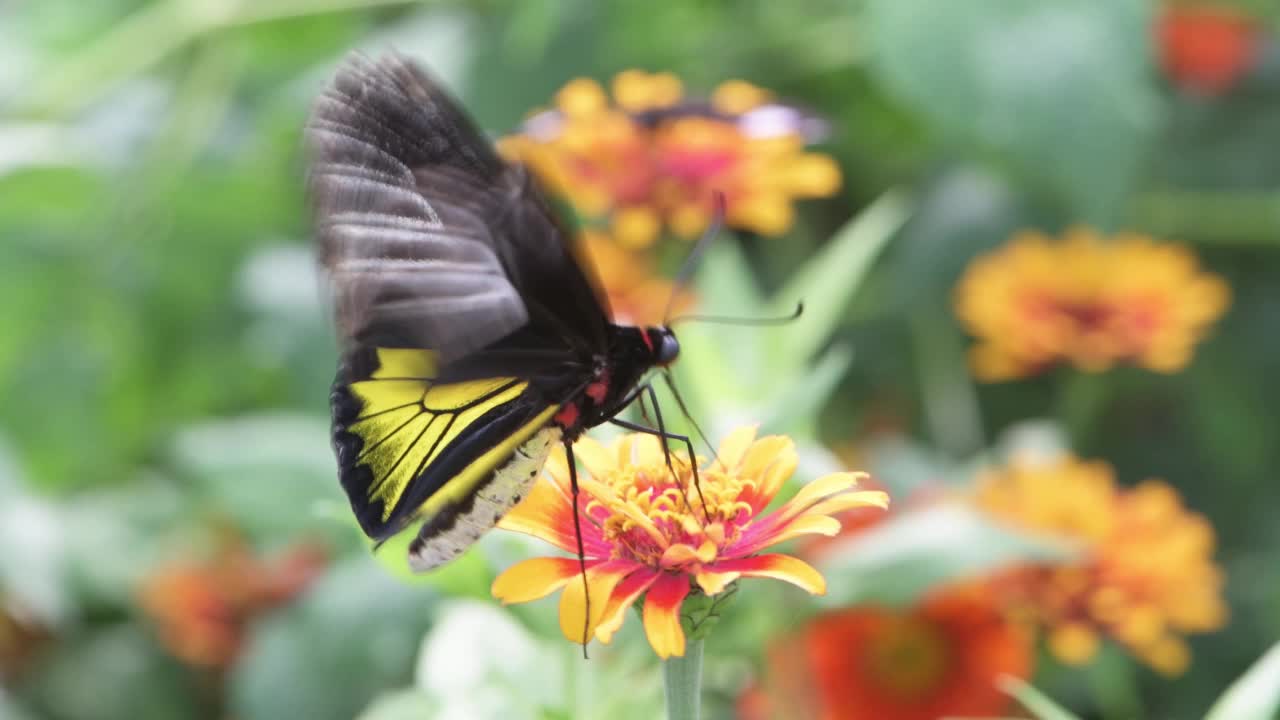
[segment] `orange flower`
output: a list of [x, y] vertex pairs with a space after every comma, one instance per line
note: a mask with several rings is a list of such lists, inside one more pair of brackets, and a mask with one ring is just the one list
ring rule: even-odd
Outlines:
[[832, 611], [814, 618], [800, 631], [798, 642], [793, 639], [771, 649], [767, 683], [773, 714], [757, 710], [755, 717], [812, 717], [830, 720], [933, 720], [944, 717], [991, 717], [1004, 714], [1011, 699], [996, 687], [996, 679], [1004, 674], [1027, 679], [1032, 671], [1033, 653], [1030, 635], [994, 602], [994, 595], [975, 585], [949, 589], [929, 597], [913, 608], [902, 610], [866, 607]]
[[788, 581], [816, 595], [825, 592], [825, 581], [813, 567], [796, 558], [762, 551], [785, 540], [811, 534], [835, 534], [841, 526], [830, 515], [862, 505], [888, 506], [885, 493], [855, 490], [860, 473], [837, 473], [815, 480], [772, 514], [763, 511], [795, 469], [798, 457], [791, 439], [777, 435], [756, 439], [754, 427], [732, 432], [719, 447], [716, 461], [699, 465], [700, 491], [693, 486], [691, 467], [685, 455], [672, 454], [676, 478], [666, 464], [658, 440], [651, 435], [624, 435], [610, 449], [585, 436], [573, 448], [587, 471], [579, 475], [580, 498], [576, 509], [571, 501], [567, 463], [563, 453], [554, 454], [528, 497], [501, 520], [498, 526], [538, 537], [569, 553], [577, 554], [574, 513], [581, 518], [590, 612], [588, 619], [578, 557], [533, 558], [516, 564], [496, 578], [491, 592], [505, 603], [533, 601], [563, 588], [560, 605], [560, 627], [568, 639], [579, 643], [594, 637], [607, 644], [622, 623], [627, 609], [644, 594], [643, 621], [648, 640], [660, 658], [683, 655], [686, 644], [679, 611], [690, 592], [716, 596], [740, 577], [765, 577]]
[[795, 109], [769, 101], [769, 93], [739, 80], [723, 83], [715, 92], [710, 103], [683, 101], [681, 81], [669, 73], [650, 74], [633, 70], [615, 76], [611, 99], [595, 81], [580, 78], [569, 83], [556, 95], [556, 109], [532, 116], [519, 134], [503, 139], [498, 147], [509, 158], [527, 165], [587, 217], [608, 224], [611, 234], [629, 248], [652, 245], [665, 227], [685, 238], [695, 237], [707, 227], [714, 211], [715, 193], [724, 195], [728, 225], [769, 235], [781, 235], [792, 225], [792, 199], [831, 196], [840, 186], [840, 171], [828, 156], [801, 152], [806, 144], [820, 134], [820, 123]]
[[1106, 241], [1089, 229], [1073, 229], [1058, 243], [1035, 231], [1020, 232], [1007, 246], [972, 262], [956, 290], [956, 311], [961, 321], [979, 341], [970, 354], [974, 375], [990, 382], [1028, 376], [1062, 360], [1088, 371], [1104, 371], [1117, 362], [1130, 362], [1160, 372], [1177, 372], [1189, 362], [1194, 347], [1229, 304], [1230, 289], [1220, 277], [1199, 271], [1194, 255], [1184, 247], [1159, 243], [1140, 235], [1120, 234]]
[[1048, 463], [1015, 462], [1007, 468], [989, 474], [981, 480], [976, 502], [984, 509], [1026, 529], [1062, 535], [1080, 541], [1087, 552], [1079, 561], [1051, 567], [1031, 566], [1015, 569], [1000, 580], [1001, 591], [1020, 603], [1029, 617], [1049, 628], [1049, 647], [1060, 660], [1077, 665], [1091, 660], [1104, 634], [1116, 639], [1157, 670], [1174, 676], [1186, 670], [1191, 655], [1181, 634], [1216, 630], [1226, 623], [1227, 611], [1222, 598], [1223, 572], [1213, 561], [1214, 537], [1212, 526], [1201, 516], [1184, 509], [1175, 490], [1162, 481], [1149, 479], [1131, 489], [1117, 489], [1109, 465], [1067, 457]]
[[323, 553], [313, 546], [298, 545], [270, 563], [253, 556], [247, 548], [234, 541], [221, 549], [213, 560], [206, 562], [178, 562], [157, 571], [145, 582], [140, 594], [140, 604], [158, 625], [164, 643], [175, 656], [193, 665], [212, 668], [227, 668], [238, 655], [248, 623], [261, 612], [284, 603], [298, 594], [317, 576], [325, 561]]
[[607, 298], [614, 322], [641, 326], [665, 324], [668, 318], [663, 316], [670, 302], [672, 313], [678, 314], [692, 304], [692, 295], [686, 290], [676, 291], [673, 283], [656, 274], [652, 259], [648, 255], [621, 247], [604, 234], [593, 231], [585, 231], [580, 241], [579, 247], [589, 267], [594, 268], [596, 277]]
[[1156, 36], [1164, 69], [1173, 80], [1186, 87], [1210, 95], [1215, 95], [1229, 90], [1246, 71], [1253, 66], [1259, 54], [1260, 34], [1254, 20], [1226, 6], [1171, 4], [1166, 7], [1157, 25]]

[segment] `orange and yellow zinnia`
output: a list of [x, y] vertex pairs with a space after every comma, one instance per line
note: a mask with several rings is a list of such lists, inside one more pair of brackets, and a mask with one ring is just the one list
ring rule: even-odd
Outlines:
[[575, 512], [580, 518], [586, 571], [584, 584], [578, 557], [538, 557], [519, 562], [496, 578], [491, 592], [506, 604], [535, 600], [562, 589], [559, 623], [565, 636], [576, 643], [595, 638], [607, 643], [622, 625], [627, 609], [643, 596], [643, 624], [648, 640], [659, 657], [683, 656], [687, 642], [679, 611], [691, 592], [716, 597], [741, 577], [763, 577], [784, 580], [817, 595], [825, 592], [825, 580], [812, 566], [794, 557], [764, 551], [785, 540], [813, 534], [832, 535], [841, 529], [833, 515], [860, 506], [888, 507], [885, 492], [857, 490], [860, 473], [839, 472], [814, 480], [772, 513], [764, 511], [794, 471], [798, 460], [793, 441], [783, 436], [756, 437], [755, 429], [747, 426], [732, 433], [720, 444], [714, 462], [699, 461], [699, 483], [695, 487], [691, 463], [685, 455], [673, 453], [670, 468], [656, 437], [640, 434], [622, 436], [609, 448], [585, 436], [574, 445], [574, 453], [585, 468], [578, 476], [580, 491], [576, 508], [572, 500], [568, 465], [563, 452], [553, 454], [529, 496], [500, 521], [499, 527], [540, 538], [576, 556]]
[[685, 99], [681, 81], [672, 74], [629, 70], [614, 77], [611, 96], [595, 81], [579, 77], [557, 93], [554, 109], [531, 115], [519, 133], [500, 140], [499, 147], [507, 158], [527, 165], [554, 190], [564, 196], [590, 224], [606, 226], [613, 237], [628, 248], [648, 247], [667, 230], [684, 238], [696, 237], [712, 221], [717, 194], [724, 198], [727, 225], [772, 236], [786, 232], [792, 224], [794, 199], [831, 196], [842, 183], [838, 165], [827, 155], [802, 152], [807, 144], [821, 136], [821, 122], [797, 109], [771, 101], [770, 93], [740, 80], [721, 84], [707, 101]]
[[1200, 271], [1195, 256], [1184, 246], [1157, 242], [1146, 236], [1123, 233], [1107, 239], [1086, 228], [1075, 228], [1058, 242], [1034, 230], [1019, 233], [1004, 247], [973, 261], [960, 281], [955, 294], [956, 314], [978, 343], [971, 351], [971, 367], [978, 378], [990, 382], [1030, 376], [1058, 363], [1069, 363], [1084, 371], [1103, 371], [1119, 363], [1135, 364], [1162, 373], [1178, 372], [1189, 363], [1195, 346], [1227, 308], [1231, 290], [1219, 276]]
[[1117, 487], [1109, 464], [1066, 457], [1042, 461], [1018, 460], [981, 478], [976, 498], [979, 506], [1001, 519], [1028, 530], [1055, 534], [1080, 542], [1081, 558], [1055, 566], [1031, 565], [1014, 569], [997, 581], [998, 591], [1020, 606], [1029, 618], [1046, 628], [1050, 651], [1063, 662], [1082, 665], [1093, 657], [1104, 637], [1114, 638], [1155, 669], [1170, 676], [1182, 673], [1190, 663], [1190, 651], [1182, 635], [1217, 630], [1227, 621], [1227, 609], [1222, 596], [1224, 572], [1212, 561], [1215, 543], [1213, 528], [1203, 516], [1185, 509], [1176, 491], [1163, 481], [1150, 479], [1130, 488]]

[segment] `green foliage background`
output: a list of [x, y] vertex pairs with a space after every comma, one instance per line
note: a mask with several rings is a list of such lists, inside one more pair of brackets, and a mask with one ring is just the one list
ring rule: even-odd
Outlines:
[[[717, 426], [754, 418], [806, 440], [809, 475], [833, 461], [816, 442], [848, 443], [887, 409], [906, 423], [912, 448], [961, 481], [967, 462], [1021, 421], [1042, 417], [1062, 429], [1077, 454], [1110, 460], [1124, 481], [1163, 476], [1216, 525], [1234, 619], [1224, 632], [1194, 640], [1195, 664], [1187, 677], [1166, 681], [1111, 655], [1085, 672], [1043, 664], [1039, 684], [1083, 717], [1195, 718], [1280, 635], [1280, 525], [1276, 524], [1280, 435], [1280, 152], [1280, 12], [1268, 1], [1235, 3], [1271, 29], [1255, 68], [1227, 95], [1211, 98], [1174, 89], [1156, 68], [1150, 34], [1155, 5], [1141, 0], [865, 0], [612, 2], [533, 0], [414, 2], [387, 0], [44, 0], [0, 3], [0, 570], [0, 596], [29, 610], [56, 638], [0, 690], [0, 715], [37, 718], [308, 717], [424, 718], [465, 697], [507, 717], [656, 717], [661, 692], [635, 627], [586, 665], [555, 634], [552, 604], [502, 614], [457, 598], [483, 598], [492, 569], [525, 550], [508, 538], [420, 587], [398, 584], [370, 565], [350, 524], [327, 449], [326, 402], [335, 348], [309, 257], [300, 131], [310, 102], [346, 51], [395, 48], [426, 61], [458, 91], [484, 127], [500, 134], [576, 75], [606, 80], [622, 68], [671, 69], [697, 90], [740, 76], [829, 117], [846, 187], [838, 199], [808, 203], [795, 230], [782, 239], [741, 238], [717, 249], [700, 281], [708, 303], [788, 307], [798, 286], [819, 320], [780, 345], [768, 336], [691, 338], [686, 356], [745, 346], [763, 384], [797, 393], [804, 405], [752, 405], [756, 381], [699, 393], [699, 414]], [[974, 387], [963, 370], [964, 339], [950, 312], [950, 290], [968, 260], [1026, 225], [1054, 231], [1076, 223], [1137, 230], [1192, 244], [1207, 267], [1231, 280], [1235, 304], [1185, 373], [1170, 377], [1129, 369], [1089, 378], [1064, 372], [1017, 383]], [[245, 655], [226, 679], [193, 674], [166, 655], [133, 600], [138, 582], [158, 563], [201, 544], [205, 527], [232, 523], [264, 550], [316, 536], [335, 548], [336, 563], [303, 599], [256, 622]], [[710, 708], [723, 714], [766, 635], [785, 628], [795, 594], [754, 588], [708, 658]], [[843, 578], [862, 589], [921, 572], [909, 564]], [[452, 652], [475, 656], [476, 671], [449, 686], [437, 680]], [[685, 387], [711, 388], [718, 364], [685, 370]], [[553, 680], [530, 686], [526, 674], [545, 656], [557, 658]], [[900, 489], [924, 480], [918, 469], [882, 479]], [[836, 260], [823, 275], [798, 275], [814, 257]], [[625, 710], [610, 705], [620, 682], [635, 691]], [[1001, 552], [1004, 541], [982, 534], [978, 554]], [[470, 643], [442, 621], [473, 630]]]

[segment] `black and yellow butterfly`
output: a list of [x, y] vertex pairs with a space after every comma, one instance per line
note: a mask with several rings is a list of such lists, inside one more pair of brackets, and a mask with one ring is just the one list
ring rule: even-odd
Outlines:
[[442, 87], [411, 62], [393, 54], [376, 62], [358, 56], [347, 61], [315, 106], [307, 131], [312, 157], [310, 180], [320, 258], [330, 278], [344, 353], [332, 391], [333, 441], [343, 486], [363, 531], [377, 542], [419, 527], [408, 546], [410, 568], [421, 572], [449, 561], [471, 545], [525, 494], [555, 444], [567, 447], [588, 428], [611, 419], [637, 397], [646, 372], [674, 361], [680, 348], [669, 327], [623, 327], [610, 322], [605, 300], [575, 259], [568, 232], [524, 168], [504, 163]]

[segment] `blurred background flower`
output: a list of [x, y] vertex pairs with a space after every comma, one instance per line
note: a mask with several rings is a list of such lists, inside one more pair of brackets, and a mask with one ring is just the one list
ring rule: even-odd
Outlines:
[[1037, 373], [1058, 362], [1068, 362], [1085, 371], [1105, 371], [1118, 362], [1130, 362], [1161, 372], [1176, 372], [1186, 366], [1197, 343], [1228, 306], [1230, 290], [1220, 277], [1199, 271], [1194, 257], [1185, 247], [1156, 243], [1144, 236], [1120, 235], [1105, 240], [1089, 229], [1073, 229], [1056, 242], [1037, 232], [1021, 232], [1003, 249], [976, 259], [963, 276], [956, 292], [957, 314], [979, 342], [970, 354], [973, 373], [983, 380], [1008, 380]]
[[1033, 664], [1032, 634], [1013, 619], [997, 594], [982, 586], [944, 588], [912, 607], [901, 609], [871, 606], [829, 611], [814, 617], [793, 637], [783, 638], [770, 649], [762, 693], [749, 718], [815, 717], [844, 720], [892, 718], [899, 720], [933, 720], [950, 717], [1000, 717], [1013, 706], [1012, 698], [999, 689], [996, 681], [1005, 676], [1030, 678]]
[[258, 559], [239, 539], [225, 538], [212, 557], [206, 560], [187, 559], [157, 568], [141, 589], [139, 603], [155, 622], [163, 643], [178, 658], [195, 666], [217, 670], [229, 667], [236, 658], [255, 618], [270, 610], [291, 600], [308, 586], [323, 570], [326, 563], [325, 552], [313, 545], [298, 545], [269, 560]]
[[1010, 570], [996, 587], [1030, 618], [1047, 628], [1049, 649], [1063, 662], [1079, 666], [1093, 659], [1104, 637], [1114, 638], [1160, 672], [1176, 676], [1186, 671], [1192, 655], [1181, 635], [1219, 630], [1228, 620], [1222, 593], [1225, 576], [1213, 559], [1215, 544], [1213, 529], [1203, 516], [1185, 509], [1176, 491], [1160, 480], [1146, 480], [1132, 488], [1117, 488], [1111, 468], [1104, 462], [1066, 457], [1045, 463], [1022, 461], [982, 476], [975, 501], [988, 512], [1024, 528], [1074, 538], [1083, 546], [1082, 561], [1051, 567], [1027, 567]]
[[716, 88], [709, 101], [683, 98], [683, 83], [671, 74], [628, 70], [614, 76], [611, 99], [596, 81], [579, 77], [557, 92], [555, 109], [535, 114], [525, 122], [521, 133], [502, 139], [500, 147], [508, 158], [524, 162], [589, 220], [606, 220], [613, 236], [627, 248], [649, 247], [666, 229], [685, 239], [695, 238], [712, 222], [717, 192], [725, 199], [725, 220], [729, 226], [772, 236], [781, 235], [793, 225], [793, 199], [831, 196], [840, 188], [840, 168], [826, 155], [802, 152], [805, 145], [822, 137], [822, 122], [797, 108], [772, 102], [770, 93], [743, 81], [727, 81]]

